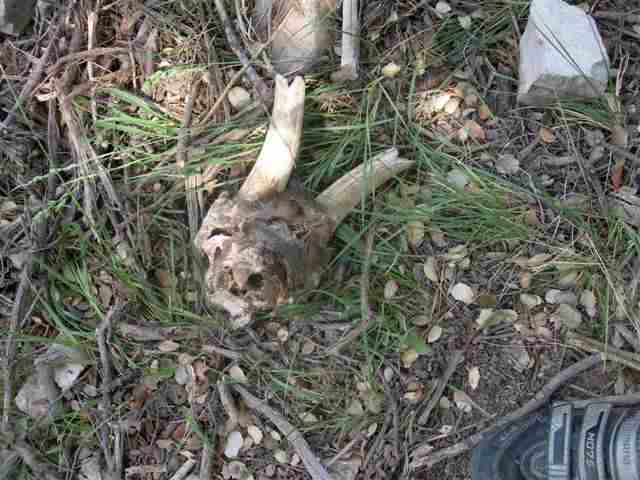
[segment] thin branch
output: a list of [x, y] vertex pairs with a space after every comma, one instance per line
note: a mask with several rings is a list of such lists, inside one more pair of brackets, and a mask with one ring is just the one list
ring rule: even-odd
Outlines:
[[33, 255], [29, 255], [23, 266], [20, 276], [20, 283], [19, 283], [11, 315], [9, 334], [5, 341], [5, 352], [3, 366], [3, 406], [1, 430], [4, 436], [8, 434], [13, 430], [10, 422], [13, 399], [13, 364], [16, 351], [16, 345], [15, 338], [19, 333], [25, 322], [26, 313], [29, 309], [30, 297], [29, 292], [31, 288], [31, 279], [34, 261]]
[[109, 472], [115, 472], [122, 468], [118, 464], [116, 460], [120, 456], [119, 452], [120, 448], [117, 441], [113, 453], [109, 449], [109, 422], [112, 414], [111, 401], [112, 367], [111, 356], [109, 347], [107, 343], [111, 336], [113, 323], [117, 321], [123, 310], [125, 305], [122, 303], [116, 303], [107, 313], [95, 333], [99, 351], [102, 368], [101, 395], [100, 409], [102, 414], [101, 425], [100, 429], [101, 445], [108, 468]]
[[43, 76], [45, 69], [53, 50], [53, 46], [57, 44], [59, 37], [59, 33], [63, 23], [64, 16], [61, 12], [53, 21], [55, 26], [50, 36], [48, 44], [39, 60], [21, 91], [15, 104], [8, 113], [3, 122], [0, 123], [0, 133], [12, 126], [15, 120], [17, 111], [23, 108], [25, 103], [29, 100]]
[[534, 412], [544, 405], [557, 390], [581, 373], [594, 367], [602, 362], [603, 356], [597, 353], [583, 359], [558, 373], [536, 394], [534, 398], [518, 409], [502, 418], [491, 427], [481, 431], [450, 447], [435, 451], [427, 451], [424, 445], [419, 446], [412, 452], [411, 469], [430, 468], [444, 460], [460, 455], [475, 447], [483, 440], [503, 427], [524, 417]]
[[[193, 107], [199, 92], [201, 83], [199, 79], [192, 86], [186, 100], [183, 124], [179, 133], [177, 147], [177, 165], [179, 169], [183, 171], [187, 165], [189, 147], [191, 140], [190, 132], [193, 115]], [[203, 201], [201, 192], [197, 192], [199, 187], [201, 174], [187, 176], [185, 186], [187, 197], [187, 206], [191, 238], [194, 238], [198, 230], [200, 221]]]
[[305, 466], [307, 471], [313, 480], [332, 480], [325, 468], [320, 462], [301, 433], [296, 429], [280, 414], [239, 385], [234, 385], [234, 389], [239, 393], [248, 407], [256, 411], [271, 421], [292, 445], [302, 460]]
[[226, 36], [230, 46], [238, 58], [240, 62], [245, 68], [247, 77], [254, 87], [259, 96], [265, 104], [269, 104], [269, 99], [272, 97], [270, 89], [258, 75], [255, 70], [243, 49], [237, 36], [229, 16], [225, 8], [223, 0], [215, 0], [216, 9], [223, 24]]
[[438, 403], [451, 377], [460, 363], [464, 360], [464, 350], [456, 350], [451, 357], [443, 375], [439, 380], [436, 387], [431, 395], [423, 413], [419, 416], [418, 423], [420, 425], [425, 425], [428, 421], [433, 410]]

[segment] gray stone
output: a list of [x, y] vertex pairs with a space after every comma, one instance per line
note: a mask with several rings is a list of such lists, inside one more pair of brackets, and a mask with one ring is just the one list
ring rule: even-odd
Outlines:
[[607, 85], [609, 76], [609, 62], [606, 51], [594, 20], [583, 11], [560, 0], [532, 0], [529, 19], [520, 43], [520, 71], [518, 101], [525, 104], [541, 105], [563, 98], [586, 98], [597, 97], [603, 94]]
[[19, 35], [33, 18], [35, 13], [36, 0], [0, 0], [0, 32], [10, 35]]

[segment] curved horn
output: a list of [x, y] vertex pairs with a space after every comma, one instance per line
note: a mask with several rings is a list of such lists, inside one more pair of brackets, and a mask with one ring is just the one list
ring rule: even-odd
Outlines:
[[[361, 200], [363, 191], [367, 192], [372, 191], [396, 175], [413, 166], [415, 162], [411, 160], [400, 158], [397, 149], [391, 148], [373, 158], [370, 165], [363, 163], [346, 174], [317, 196], [316, 200], [334, 220], [336, 226], [352, 211]], [[364, 181], [368, 179], [368, 186]]]
[[240, 189], [239, 194], [244, 198], [251, 201], [264, 199], [277, 192], [281, 192], [285, 189], [294, 166], [301, 141], [304, 110], [305, 92], [305, 84], [302, 77], [296, 77], [290, 85], [283, 76], [277, 75], [276, 80], [275, 94], [272, 117], [264, 143], [256, 163]]

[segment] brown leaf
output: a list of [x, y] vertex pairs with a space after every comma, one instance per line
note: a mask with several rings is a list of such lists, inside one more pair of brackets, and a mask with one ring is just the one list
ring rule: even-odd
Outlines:
[[470, 137], [480, 142], [484, 142], [486, 139], [486, 135], [485, 130], [475, 121], [470, 119], [465, 122], [463, 127], [469, 132]]
[[612, 188], [614, 192], [618, 192], [621, 188], [623, 179], [624, 171], [625, 160], [624, 159], [617, 161], [614, 167], [612, 172], [611, 179]]
[[556, 138], [552, 131], [546, 127], [542, 127], [539, 131], [538, 134], [541, 141], [545, 143], [550, 144], [554, 142]]

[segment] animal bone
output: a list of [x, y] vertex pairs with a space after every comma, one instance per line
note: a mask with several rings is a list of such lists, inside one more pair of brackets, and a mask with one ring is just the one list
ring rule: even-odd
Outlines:
[[315, 199], [303, 192], [286, 189], [300, 145], [305, 89], [303, 78], [297, 77], [289, 87], [284, 77], [277, 77], [272, 119], [259, 158], [236, 196], [232, 199], [226, 191], [220, 195], [211, 207], [194, 241], [197, 248], [208, 257], [209, 263], [205, 278], [207, 300], [210, 304], [221, 308], [230, 314], [231, 327], [235, 329], [249, 325], [257, 311], [265, 311], [289, 302], [296, 291], [317, 286], [329, 256], [327, 246], [337, 226], [361, 200], [363, 191], [372, 191], [384, 182], [413, 165], [412, 161], [399, 158], [397, 150], [390, 149], [374, 158], [370, 164], [357, 167], [336, 182]]

